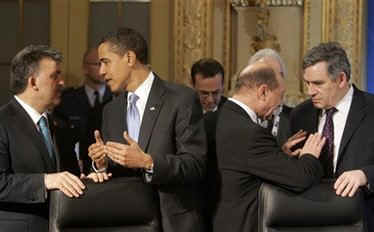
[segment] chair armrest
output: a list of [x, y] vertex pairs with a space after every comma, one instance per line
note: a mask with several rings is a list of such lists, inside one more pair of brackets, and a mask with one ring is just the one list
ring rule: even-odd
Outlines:
[[157, 223], [159, 215], [158, 202], [156, 195], [151, 185], [144, 183], [141, 178], [137, 177], [115, 178], [103, 183], [94, 183], [89, 180], [85, 180], [86, 188], [83, 195], [78, 198], [70, 198], [64, 195], [61, 191], [56, 190], [50, 192], [50, 227], [54, 231], [61, 231], [57, 228], [67, 228], [72, 227], [76, 228], [93, 227], [123, 226], [130, 225], [145, 225], [153, 223]]
[[259, 225], [260, 231], [267, 231], [266, 228], [271, 227], [318, 227], [329, 226], [362, 224], [362, 200], [363, 196], [361, 191], [357, 192], [353, 198], [336, 196], [332, 182], [324, 182], [316, 185], [304, 192], [300, 194], [293, 193], [276, 186], [266, 183], [262, 185], [259, 191]]

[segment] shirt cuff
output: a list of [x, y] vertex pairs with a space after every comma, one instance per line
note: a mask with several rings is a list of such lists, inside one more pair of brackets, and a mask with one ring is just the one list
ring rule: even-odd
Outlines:
[[92, 161], [92, 169], [95, 171], [93, 172], [100, 173], [106, 172], [107, 169], [105, 168], [97, 169], [94, 161]]
[[144, 169], [145, 173], [144, 172], [145, 178], [146, 183], [150, 183], [152, 180], [152, 179], [154, 172], [154, 167], [153, 163], [152, 163], [151, 167], [147, 169]]

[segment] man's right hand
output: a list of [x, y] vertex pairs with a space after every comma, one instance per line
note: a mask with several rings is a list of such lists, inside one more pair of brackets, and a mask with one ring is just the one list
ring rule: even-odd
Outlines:
[[83, 194], [83, 189], [85, 189], [85, 186], [80, 179], [76, 176], [70, 173], [65, 171], [66, 172], [62, 172], [50, 174], [45, 174], [44, 179], [46, 189], [49, 190], [57, 189], [61, 191], [67, 196], [71, 198], [74, 197], [78, 197]]
[[322, 149], [326, 141], [326, 139], [320, 134], [316, 133], [314, 134], [310, 134], [303, 147], [300, 153], [302, 154], [300, 155], [309, 154], [310, 154], [314, 156], [318, 159], [320, 155]]
[[99, 169], [106, 168], [107, 164], [106, 156], [106, 152], [104, 143], [98, 130], [95, 130], [94, 134], [96, 142], [88, 147], [88, 155], [95, 163], [97, 169]]

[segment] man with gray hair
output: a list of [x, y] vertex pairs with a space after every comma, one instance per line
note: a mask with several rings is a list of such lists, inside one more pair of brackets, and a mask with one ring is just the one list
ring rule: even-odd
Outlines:
[[48, 191], [55, 189], [62, 191], [67, 197], [78, 197], [82, 194], [85, 187], [79, 178], [68, 172], [59, 172], [59, 156], [53, 142], [53, 137], [50, 131], [50, 125], [46, 112], [60, 102], [61, 90], [64, 84], [61, 73], [61, 67], [62, 57], [61, 53], [46, 46], [38, 45], [29, 45], [22, 50], [12, 59], [10, 74], [10, 89], [14, 95], [10, 102], [0, 108], [0, 227], [2, 232], [26, 231], [33, 232], [48, 232]]
[[[286, 142], [288, 138], [290, 133], [289, 122], [289, 118], [292, 108], [286, 105], [282, 101], [282, 104], [274, 111], [273, 116], [268, 122], [268, 127], [273, 127], [271, 128], [272, 133], [277, 139], [278, 144], [282, 145]], [[277, 73], [279, 73], [282, 78], [286, 78], [287, 72], [285, 64], [283, 60], [278, 53], [274, 50], [269, 48], [265, 48], [258, 51], [249, 59], [249, 64], [252, 64], [256, 62], [264, 62], [271, 66], [273, 70]]]
[[221, 107], [217, 122], [216, 135], [217, 160], [220, 179], [219, 201], [214, 215], [213, 232], [257, 232], [258, 223], [257, 210], [257, 194], [262, 182], [266, 181], [294, 191], [302, 191], [318, 181], [323, 174], [323, 170], [318, 158], [325, 141], [318, 133], [310, 135], [300, 153], [299, 159], [291, 159], [281, 150], [276, 141], [268, 129], [262, 127], [258, 122], [267, 119], [280, 103], [285, 90], [284, 79], [274, 72], [268, 64], [263, 62], [257, 62], [246, 67], [240, 74], [235, 87], [233, 96]]
[[363, 205], [364, 209], [364, 220], [367, 231], [374, 231], [374, 197], [373, 193], [374, 179], [374, 140], [373, 136], [374, 120], [374, 96], [357, 88], [350, 82], [351, 76], [351, 68], [346, 52], [339, 43], [333, 42], [319, 44], [308, 51], [303, 60], [303, 79], [307, 88], [307, 94], [311, 97], [296, 107], [291, 114], [290, 123], [292, 133], [301, 129], [309, 133], [321, 132], [326, 138], [326, 143], [321, 154], [321, 162], [324, 168], [325, 178], [337, 178], [334, 185], [336, 194], [343, 197], [350, 197], [356, 194], [357, 190], [361, 188], [365, 194]]

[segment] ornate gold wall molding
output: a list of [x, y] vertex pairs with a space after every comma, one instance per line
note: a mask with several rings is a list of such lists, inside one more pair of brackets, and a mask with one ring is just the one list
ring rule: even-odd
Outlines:
[[365, 86], [365, 81], [366, 79], [363, 74], [365, 73], [364, 60], [363, 61], [364, 53], [363, 29], [364, 27], [364, 0], [324, 0], [323, 11], [323, 42], [332, 41], [339, 41], [346, 50], [346, 51], [351, 63], [351, 76], [352, 82], [356, 84], [361, 88]]
[[179, 83], [190, 84], [190, 70], [192, 63], [203, 57], [212, 56], [213, 34], [212, 18], [213, 14], [213, 0], [175, 0], [174, 3], [173, 43], [173, 52], [174, 68], [173, 70], [174, 80]]

